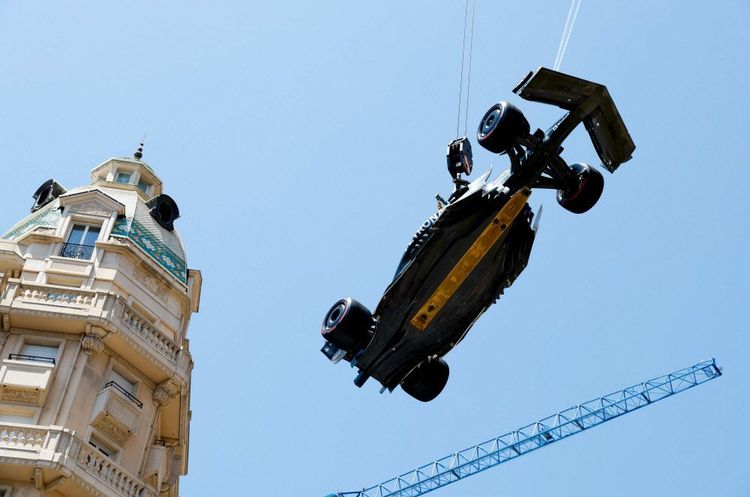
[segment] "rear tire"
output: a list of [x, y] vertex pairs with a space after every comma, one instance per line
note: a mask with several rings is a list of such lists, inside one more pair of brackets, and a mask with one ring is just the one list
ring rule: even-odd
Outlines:
[[574, 163], [569, 166], [576, 174], [576, 181], [572, 182], [571, 186], [563, 190], [558, 190], [557, 195], [557, 201], [562, 207], [571, 212], [579, 214], [587, 211], [595, 205], [601, 196], [604, 185], [604, 179], [602, 175], [598, 170], [587, 164], [579, 163]]
[[528, 135], [530, 131], [530, 126], [520, 109], [509, 103], [503, 101], [492, 106], [485, 114], [480, 122], [477, 134], [478, 144], [490, 151], [499, 154], [504, 154], [516, 143], [517, 139]]
[[361, 347], [365, 346], [370, 337], [370, 328], [372, 324], [372, 314], [366, 307], [354, 299], [347, 297], [336, 302], [327, 313], [322, 323], [321, 334], [325, 340], [348, 352], [352, 352]]
[[414, 398], [422, 402], [429, 402], [438, 396], [442, 391], [447, 383], [449, 375], [449, 365], [441, 358], [434, 357], [427, 359], [421, 363], [404, 378], [401, 383], [402, 389], [408, 394]]

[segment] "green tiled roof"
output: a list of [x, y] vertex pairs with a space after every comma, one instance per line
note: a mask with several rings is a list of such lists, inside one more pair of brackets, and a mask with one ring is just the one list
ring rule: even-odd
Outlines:
[[180, 257], [164, 243], [149, 229], [135, 219], [128, 220], [127, 218], [123, 217], [118, 219], [112, 232], [112, 237], [129, 239], [146, 253], [167, 271], [183, 283], [187, 283], [187, 268], [186, 261]]
[[54, 201], [25, 219], [15, 226], [7, 233], [2, 237], [8, 239], [16, 239], [38, 227], [49, 228], [56, 228], [61, 220], [62, 216], [59, 210], [59, 201]]
[[[187, 283], [187, 264], [182, 242], [176, 230], [168, 231], [159, 225], [149, 213], [149, 208], [136, 192], [103, 186], [94, 186], [90, 185], [69, 190], [66, 196], [93, 190], [98, 190], [125, 206], [125, 215], [118, 218], [111, 234], [112, 237], [130, 240], [156, 263], [183, 284]], [[16, 239], [37, 228], [57, 228], [62, 218], [59, 198], [35, 213], [28, 216], [14, 226], [3, 238]]]

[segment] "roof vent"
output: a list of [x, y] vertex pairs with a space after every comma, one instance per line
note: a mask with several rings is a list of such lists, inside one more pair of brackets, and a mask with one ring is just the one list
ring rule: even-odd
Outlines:
[[149, 213], [159, 224], [161, 226], [169, 231], [173, 231], [174, 229], [173, 221], [180, 217], [178, 206], [172, 198], [166, 194], [162, 194], [150, 199], [146, 204], [150, 209]]
[[57, 198], [66, 192], [66, 189], [60, 185], [53, 179], [50, 179], [41, 184], [33, 195], [35, 201], [31, 209], [32, 213], [37, 211]]

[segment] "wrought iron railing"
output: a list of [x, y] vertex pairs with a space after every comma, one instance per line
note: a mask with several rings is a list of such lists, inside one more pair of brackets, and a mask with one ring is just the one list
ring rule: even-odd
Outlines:
[[61, 258], [62, 257], [80, 259], [86, 260], [90, 259], [93, 253], [94, 246], [90, 245], [85, 245], [69, 243], [63, 243], [62, 249], [60, 253]]
[[116, 381], [112, 380], [105, 384], [104, 388], [113, 388], [121, 393], [126, 396], [126, 397], [140, 408], [144, 407], [142, 402], [126, 389], [117, 383]]
[[30, 355], [26, 354], [9, 354], [8, 358], [11, 360], [24, 360], [40, 362], [48, 363], [54, 365], [55, 365], [55, 359], [50, 357]]

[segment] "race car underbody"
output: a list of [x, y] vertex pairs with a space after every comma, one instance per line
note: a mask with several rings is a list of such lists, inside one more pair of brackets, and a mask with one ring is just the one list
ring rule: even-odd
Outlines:
[[448, 151], [448, 168], [454, 179], [455, 190], [448, 201], [439, 199], [439, 210], [424, 223], [408, 245], [394, 277], [373, 313], [351, 298], [342, 299], [333, 306], [324, 319], [322, 333], [327, 342], [321, 351], [334, 362], [345, 359], [360, 371], [354, 383], [360, 386], [371, 376], [392, 392], [398, 385], [418, 400], [429, 401], [438, 395], [448, 380], [448, 366], [442, 358], [463, 339], [474, 323], [516, 279], [527, 265], [538, 225], [539, 213], [535, 216], [527, 201], [533, 188], [552, 188], [558, 190], [558, 202], [571, 212], [582, 213], [592, 207], [601, 195], [603, 184], [602, 174], [586, 164], [567, 164], [560, 156], [563, 141], [579, 123], [584, 123], [604, 167], [612, 172], [629, 159], [635, 147], [605, 86], [542, 68], [523, 79], [513, 91], [525, 99], [557, 105], [569, 112], [546, 132], [539, 130], [532, 133], [520, 110], [504, 101], [488, 110], [479, 126], [478, 142], [491, 151], [509, 156], [511, 165], [502, 175], [490, 181], [490, 171], [470, 183], [460, 177], [471, 172], [471, 150], [466, 138], [452, 142]]

